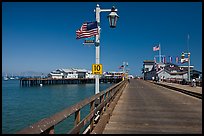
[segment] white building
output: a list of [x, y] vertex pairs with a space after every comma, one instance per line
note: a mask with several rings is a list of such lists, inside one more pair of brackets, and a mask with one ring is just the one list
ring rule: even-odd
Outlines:
[[70, 79], [85, 78], [95, 78], [95, 74], [94, 76], [90, 70], [83, 69], [69, 68], [67, 69], [58, 69], [48, 74], [48, 77], [58, 79]]
[[63, 74], [59, 68], [58, 70], [54, 71], [52, 71], [52, 72], [48, 74], [48, 77], [56, 79], [62, 79], [63, 78]]
[[108, 72], [103, 72], [103, 77], [108, 78], [122, 78], [123, 74], [123, 72], [117, 72], [112, 71]]
[[86, 74], [86, 78], [95, 78], [95, 75], [91, 73], [93, 72], [89, 70], [87, 70]]
[[[95, 78], [95, 76], [96, 75], [92, 74], [92, 71], [84, 69], [70, 68], [66, 69], [58, 69], [49, 73], [48, 76], [48, 77], [58, 79], [71, 79], [86, 78], [86, 79]], [[109, 72], [103, 72], [103, 75], [100, 75], [100, 77], [109, 78], [122, 78], [124, 76], [123, 72], [118, 72], [113, 71]]]
[[144, 75], [143, 79], [144, 77], [144, 80], [151, 80], [153, 76], [155, 76], [156, 71], [154, 70], [155, 68], [155, 62], [151, 60], [144, 60], [143, 63], [143, 67], [142, 71]]
[[168, 71], [168, 70], [164, 68], [165, 69], [161, 69], [161, 70], [157, 72], [157, 74], [160, 80], [161, 79], [172, 79], [170, 78], [179, 79], [187, 79], [188, 77], [188, 72], [187, 71], [181, 72], [177, 72], [173, 71], [175, 72]]
[[[151, 61], [144, 61], [143, 68], [144, 80], [152, 80], [152, 77], [154, 77], [158, 76], [160, 80], [163, 79], [183, 79], [188, 80], [188, 67], [180, 66], [176, 65], [172, 63], [154, 63], [154, 61], [149, 60]], [[192, 72], [193, 67], [194, 66], [190, 66]]]
[[78, 78], [78, 75], [76, 70], [70, 69], [62, 69], [61, 73], [62, 72], [64, 76], [63, 78], [67, 79]]
[[143, 63], [143, 67], [144, 73], [151, 71], [154, 66], [155, 62], [154, 64], [154, 61], [150, 60], [144, 60]]

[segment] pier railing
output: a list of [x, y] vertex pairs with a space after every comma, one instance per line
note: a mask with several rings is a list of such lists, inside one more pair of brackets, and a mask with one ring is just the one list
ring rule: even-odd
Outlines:
[[[107, 109], [118, 93], [119, 92], [126, 86], [128, 80], [124, 80], [120, 82], [101, 92], [97, 94], [85, 99], [70, 107], [62, 111], [57, 113], [50, 117], [43, 119], [38, 122], [33, 124], [26, 128], [22, 129], [22, 130], [17, 132], [17, 134], [54, 134], [55, 132], [55, 126], [64, 121], [72, 115], [75, 114], [75, 118], [73, 124], [74, 124], [74, 128], [73, 128], [67, 133], [72, 134], [72, 133], [77, 134], [81, 133], [81, 129], [85, 126], [88, 125], [88, 129], [87, 133], [90, 133], [93, 129], [96, 122], [96, 118], [100, 118], [100, 114], [102, 114]], [[81, 120], [81, 109], [88, 105], [90, 105], [90, 111], [86, 117]], [[96, 116], [97, 112], [99, 114]]]
[[[163, 79], [164, 82], [172, 83], [176, 83], [179, 84], [192, 86], [192, 82], [191, 82], [184, 80], [180, 79], [176, 79], [172, 78], [173, 79]], [[202, 80], [198, 80], [194, 83], [196, 83], [196, 86], [202, 87]]]

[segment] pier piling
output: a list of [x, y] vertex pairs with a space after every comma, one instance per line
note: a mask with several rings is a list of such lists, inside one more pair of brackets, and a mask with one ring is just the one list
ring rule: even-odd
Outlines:
[[[20, 79], [20, 85], [23, 86], [39, 86], [40, 84], [47, 85], [64, 84], [84, 84], [95, 83], [95, 79], [94, 78], [90, 78], [86, 79], [87, 78], [70, 79], [60, 79], [44, 78], [24, 78]], [[123, 80], [121, 79], [123, 78], [102, 78], [98, 81], [100, 81], [100, 83], [117, 83]]]

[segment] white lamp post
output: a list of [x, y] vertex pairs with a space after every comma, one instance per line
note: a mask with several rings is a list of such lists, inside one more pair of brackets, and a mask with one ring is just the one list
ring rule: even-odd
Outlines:
[[[100, 12], [112, 12], [108, 15], [110, 26], [111, 28], [115, 28], [116, 26], [117, 19], [119, 18], [119, 17], [116, 12], [117, 12], [117, 8], [116, 10], [114, 6], [113, 5], [112, 9], [100, 9], [99, 4], [97, 4], [96, 9], [93, 11], [96, 12], [96, 20], [98, 24], [98, 28], [99, 34], [97, 35], [96, 36], [95, 42], [96, 52], [96, 64], [100, 64], [100, 29], [101, 29], [100, 26]], [[99, 93], [99, 75], [96, 75], [95, 78], [95, 94]]]
[[123, 62], [123, 81], [125, 79], [127, 70], [126, 69], [127, 65], [128, 67], [128, 62]]
[[190, 76], [190, 52], [186, 53], [187, 52], [182, 52], [181, 58], [181, 62], [184, 62], [185, 60], [185, 54], [189, 55], [188, 56], [188, 81], [190, 82], [191, 81]]

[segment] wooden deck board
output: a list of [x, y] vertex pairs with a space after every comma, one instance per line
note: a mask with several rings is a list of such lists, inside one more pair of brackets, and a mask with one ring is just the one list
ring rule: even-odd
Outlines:
[[202, 101], [194, 98], [183, 95], [173, 91], [153, 85], [144, 81], [135, 80], [131, 80], [130, 84], [123, 92], [110, 118], [109, 122], [106, 126], [103, 132], [105, 134], [121, 134], [119, 133], [128, 134], [157, 134], [180, 133], [184, 134], [189, 133], [197, 133], [202, 134]]

